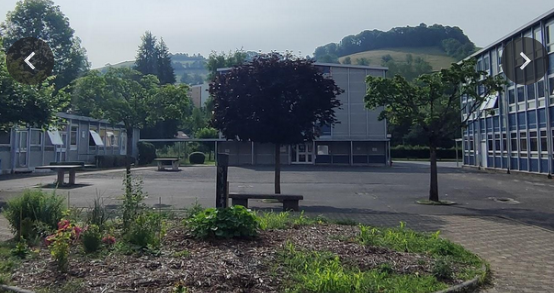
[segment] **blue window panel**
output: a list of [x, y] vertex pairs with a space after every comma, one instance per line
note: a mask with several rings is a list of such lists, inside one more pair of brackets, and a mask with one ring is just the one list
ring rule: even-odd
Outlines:
[[487, 157], [487, 164], [488, 168], [493, 168], [494, 166], [494, 158], [492, 157]]
[[491, 117], [487, 118], [487, 122], [486, 120], [488, 132], [492, 132], [493, 130], [493, 117]]
[[527, 112], [528, 122], [528, 128], [530, 129], [537, 128], [537, 116], [535, 111], [534, 110]]
[[497, 116], [495, 117], [493, 117], [494, 131], [496, 132], [500, 131], [499, 118], [501, 117]]
[[[369, 163], [386, 163], [386, 157], [383, 155], [371, 155], [368, 157]], [[334, 155], [333, 160], [335, 162], [336, 155], [335, 157]]]
[[516, 118], [516, 114], [515, 113], [513, 114], [509, 114], [509, 124], [510, 130], [516, 130], [517, 128]]
[[487, 120], [483, 119], [478, 120], [480, 121], [480, 131], [481, 133], [485, 133], [486, 131], [486, 121]]
[[331, 156], [329, 155], [317, 155], [316, 158], [315, 163], [331, 163]]
[[520, 169], [519, 168], [518, 163], [518, 159], [516, 158], [510, 158], [510, 163], [511, 169], [516, 170]]
[[542, 159], [540, 160], [541, 168], [541, 173], [549, 173], [548, 164], [548, 160], [546, 159]]
[[549, 63], [548, 70], [548, 74], [550, 74], [554, 73], [554, 53], [550, 53], [550, 55], [548, 55], [548, 65]]
[[330, 125], [326, 124], [322, 124], [324, 125], [321, 125], [321, 135], [324, 136], [331, 136], [331, 129]]
[[528, 159], [523, 159], [523, 158], [519, 160], [520, 164], [519, 166], [519, 170], [524, 171], [528, 171]]
[[550, 107], [550, 122], [551, 126], [553, 126], [554, 128], [554, 107]]
[[[350, 156], [348, 155], [333, 155], [332, 159], [332, 163], [335, 164], [349, 164], [350, 162]], [[384, 163], [384, 161], [380, 162], [378, 163]]]
[[463, 163], [466, 165], [470, 164], [469, 163], [469, 156], [464, 156], [463, 159]]
[[353, 158], [353, 163], [356, 164], [367, 164], [368, 162], [368, 156], [366, 155], [354, 155]]
[[525, 114], [524, 112], [522, 113], [518, 113], [518, 118], [519, 128], [522, 129], [526, 129], [526, 123]]
[[539, 109], [538, 112], [539, 127], [546, 127], [547, 123], [546, 122], [546, 109], [542, 108], [544, 109]]
[[538, 172], [539, 170], [539, 160], [537, 159], [529, 159], [530, 165], [530, 171], [533, 172]]
[[501, 168], [502, 166], [502, 161], [501, 163], [502, 158], [498, 157], [496, 157], [494, 158], [495, 162], [494, 167], [497, 168]]
[[507, 169], [508, 165], [508, 158], [506, 157], [502, 157], [502, 164], [503, 168]]

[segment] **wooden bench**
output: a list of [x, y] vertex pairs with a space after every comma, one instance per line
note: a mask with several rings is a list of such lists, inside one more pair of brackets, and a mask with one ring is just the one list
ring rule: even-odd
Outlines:
[[275, 194], [248, 194], [230, 193], [228, 197], [232, 199], [232, 205], [241, 205], [248, 208], [248, 199], [274, 199], [282, 201], [283, 205], [283, 211], [299, 211], [299, 201], [304, 199], [302, 195]]
[[166, 170], [165, 166], [170, 166], [172, 167], [171, 170], [176, 171], [180, 170], [179, 169], [179, 158], [156, 158], [155, 161], [157, 162], [158, 170], [159, 171], [164, 171]]
[[84, 167], [84, 162], [81, 166], [81, 164], [77, 165], [59, 165], [39, 166], [34, 168], [37, 169], [49, 169], [53, 171], [57, 171], [57, 184], [60, 186], [64, 184], [64, 179], [66, 170], [69, 174], [69, 179], [68, 186], [75, 185], [76, 170], [82, 170]]

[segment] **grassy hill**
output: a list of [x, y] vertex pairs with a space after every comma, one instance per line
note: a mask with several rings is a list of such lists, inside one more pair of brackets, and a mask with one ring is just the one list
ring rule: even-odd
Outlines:
[[382, 56], [391, 55], [396, 62], [403, 62], [405, 59], [407, 54], [411, 54], [414, 58], [419, 57], [430, 63], [434, 70], [439, 70], [442, 68], [446, 68], [450, 67], [450, 63], [459, 61], [449, 56], [440, 48], [436, 47], [418, 47], [414, 48], [398, 48], [382, 49], [362, 52], [338, 58], [341, 64], [346, 57], [350, 57], [352, 64], [356, 64], [356, 59], [365, 58], [370, 61], [370, 65], [380, 66], [382, 63]]

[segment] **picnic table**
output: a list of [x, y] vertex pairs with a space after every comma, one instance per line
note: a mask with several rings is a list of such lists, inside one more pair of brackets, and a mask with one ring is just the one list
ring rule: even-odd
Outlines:
[[75, 185], [76, 170], [82, 170], [85, 166], [80, 164], [77, 165], [57, 165], [39, 166], [34, 168], [37, 169], [48, 169], [53, 171], [57, 171], [57, 184], [60, 186], [64, 184], [64, 179], [66, 170], [69, 174], [69, 179], [68, 186]]
[[155, 161], [157, 162], [158, 170], [159, 171], [164, 171], [166, 170], [165, 166], [171, 166], [171, 170], [176, 171], [180, 170], [179, 169], [179, 158], [156, 158]]

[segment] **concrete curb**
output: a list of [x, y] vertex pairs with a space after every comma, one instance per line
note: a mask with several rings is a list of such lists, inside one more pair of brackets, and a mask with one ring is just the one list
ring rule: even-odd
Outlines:
[[434, 292], [435, 293], [451, 293], [472, 292], [479, 287], [481, 278], [485, 279], [490, 273], [490, 272], [485, 264], [482, 268], [485, 272], [484, 276], [480, 276], [478, 275], [473, 278], [473, 279], [466, 281], [462, 283], [440, 291]]
[[0, 285], [0, 290], [5, 291], [21, 293], [36, 293], [33, 291], [31, 291], [23, 289], [16, 287], [4, 285]]

